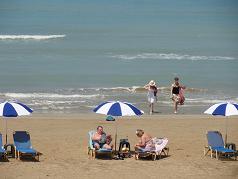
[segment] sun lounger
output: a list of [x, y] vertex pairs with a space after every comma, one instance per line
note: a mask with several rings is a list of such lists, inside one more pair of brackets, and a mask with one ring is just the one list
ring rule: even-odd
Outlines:
[[99, 155], [106, 155], [110, 157], [111, 159], [113, 156], [113, 150], [111, 149], [105, 149], [99, 148], [101, 149], [96, 150], [93, 145], [92, 137], [95, 133], [97, 131], [91, 131], [87, 134], [89, 135], [88, 148], [88, 156], [91, 158], [96, 158], [98, 154]]
[[38, 152], [34, 149], [32, 147], [30, 138], [30, 134], [28, 132], [24, 131], [15, 131], [13, 134], [14, 143], [15, 147], [15, 157], [19, 159], [21, 159], [21, 156], [25, 155], [29, 155], [33, 157], [34, 158], [39, 161], [39, 152]]
[[168, 143], [168, 139], [166, 138], [154, 138], [152, 139], [154, 146], [154, 147], [150, 149], [146, 149], [145, 147], [145, 149], [141, 148], [135, 150], [135, 159], [138, 160], [140, 158], [148, 157], [151, 156], [152, 158], [152, 160], [156, 160], [157, 157], [160, 158], [163, 156], [161, 155], [168, 156], [169, 151], [169, 147], [166, 147], [167, 143]]
[[6, 151], [3, 146], [2, 139], [2, 135], [0, 132], [0, 157], [2, 158], [3, 156], [3, 159], [7, 159], [7, 155]]
[[225, 148], [224, 142], [222, 136], [222, 134], [218, 131], [208, 131], [207, 134], [208, 146], [205, 146], [204, 151], [204, 156], [208, 154], [209, 151], [210, 153], [211, 158], [213, 158], [213, 154], [215, 154], [215, 155], [218, 160], [221, 155], [231, 158], [229, 157], [235, 157], [233, 158], [237, 159], [237, 151]]

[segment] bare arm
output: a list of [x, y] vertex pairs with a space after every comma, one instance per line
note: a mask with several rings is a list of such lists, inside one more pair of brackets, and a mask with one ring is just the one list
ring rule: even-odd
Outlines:
[[141, 142], [140, 146], [143, 147], [147, 146], [146, 145], [146, 137], [144, 137], [142, 136]]
[[183, 89], [186, 89], [186, 86], [181, 85], [180, 87]]
[[172, 94], [173, 89], [173, 85], [172, 83], [170, 92], [171, 98], [173, 96], [173, 92]]
[[92, 137], [93, 142], [94, 141], [97, 140], [96, 135], [95, 136], [96, 132]]
[[146, 145], [146, 141], [144, 137], [143, 136], [137, 145], [136, 143], [136, 146], [141, 147], [145, 147]]
[[[101, 134], [100, 136], [97, 132], [92, 136], [92, 140], [95, 141], [100, 141], [102, 136]], [[104, 133], [103, 132], [103, 134], [104, 134]]]
[[149, 89], [149, 84], [147, 84], [143, 87], [146, 89]]

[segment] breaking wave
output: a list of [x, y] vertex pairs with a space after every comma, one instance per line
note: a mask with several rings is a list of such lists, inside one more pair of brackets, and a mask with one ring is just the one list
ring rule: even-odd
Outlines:
[[[38, 92], [26, 93], [18, 92], [20, 93], [12, 92], [0, 93], [0, 97], [15, 98], [67, 98], [65, 99], [74, 98], [89, 98], [87, 99], [106, 96], [114, 94], [122, 94], [126, 92], [131, 93], [144, 93], [147, 91], [144, 87], [140, 86], [134, 86], [130, 87], [119, 87], [99, 88], [84, 88], [59, 90], [58, 92]], [[192, 88], [186, 88], [186, 92], [193, 93], [202, 92], [206, 92], [207, 90], [208, 89]], [[165, 87], [161, 86], [157, 88], [161, 91], [168, 92], [170, 91], [170, 87]]]
[[73, 94], [69, 95], [65, 94], [61, 94], [45, 93], [5, 93], [4, 96], [14, 98], [94, 98], [100, 96], [99, 94], [85, 95]]
[[54, 39], [59, 38], [63, 38], [67, 35], [0, 35], [0, 40], [43, 40]]
[[116, 59], [130, 60], [134, 60], [145, 59], [150, 60], [148, 59], [157, 60], [190, 60], [194, 61], [203, 60], [211, 60], [215, 61], [228, 60], [233, 60], [237, 59], [235, 57], [217, 56], [196, 56], [183, 54], [167, 53], [140, 53], [142, 54], [130, 55], [123, 54], [121, 55], [112, 55], [109, 57], [118, 58]]

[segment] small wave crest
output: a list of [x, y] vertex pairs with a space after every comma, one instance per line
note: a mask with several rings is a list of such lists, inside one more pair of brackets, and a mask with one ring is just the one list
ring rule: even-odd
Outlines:
[[[131, 87], [118, 87], [98, 88], [88, 88], [70, 89], [60, 90], [57, 92], [38, 92], [26, 93], [18, 92], [20, 93], [12, 92], [0, 93], [0, 97], [5, 98], [11, 98], [15, 99], [22, 98], [30, 98], [34, 99], [38, 98], [47, 99], [49, 98], [54, 99], [52, 98], [58, 99], [56, 98], [63, 99], [69, 99], [82, 98], [86, 99], [101, 98], [107, 97], [115, 94], [132, 93], [138, 93], [138, 94], [142, 93], [146, 93], [148, 91], [142, 86], [133, 86]], [[191, 93], [207, 92], [207, 89], [194, 88], [190, 88], [186, 87], [186, 92]], [[166, 94], [170, 92], [170, 87], [166, 86], [159, 86], [158, 88], [161, 92]]]
[[190, 60], [194, 61], [203, 60], [211, 60], [215, 61], [224, 60], [233, 60], [237, 59], [233, 57], [219, 56], [196, 56], [183, 54], [167, 53], [140, 53], [142, 54], [130, 55], [125, 54], [119, 55], [113, 55], [109, 56], [111, 57], [124, 60], [136, 60], [143, 59], [147, 60], [151, 59], [156, 60]]
[[0, 35], [0, 40], [43, 40], [54, 39], [59, 38], [63, 38], [67, 35]]
[[237, 100], [233, 98], [227, 99], [220, 99], [222, 98], [218, 99], [214, 99], [200, 98], [186, 98], [186, 103], [195, 104], [211, 104], [222, 103], [227, 101], [231, 102], [235, 102]]
[[107, 91], [116, 92], [142, 92], [146, 91], [146, 89], [142, 87], [138, 86], [134, 86], [130, 87], [119, 87], [103, 88], [97, 88], [96, 91], [100, 91], [104, 92], [102, 91], [109, 92]]
[[74, 94], [69, 95], [67, 94], [61, 94], [45, 93], [5, 93], [4, 96], [14, 98], [94, 98], [100, 96], [99, 94], [86, 95]]
[[[88, 89], [84, 88], [83, 90], [81, 89], [79, 90], [85, 91], [89, 90], [92, 91], [106, 92], [124, 92], [139, 93], [143, 93], [147, 91], [143, 86], [134, 86], [130, 87], [117, 87], [101, 88], [90, 88]], [[191, 92], [189, 93], [198, 92], [205, 92], [209, 91], [207, 89], [197, 88], [187, 87], [186, 90], [186, 92]], [[161, 91], [166, 91], [166, 92], [171, 90], [172, 89], [168, 86], [160, 86], [157, 88]]]

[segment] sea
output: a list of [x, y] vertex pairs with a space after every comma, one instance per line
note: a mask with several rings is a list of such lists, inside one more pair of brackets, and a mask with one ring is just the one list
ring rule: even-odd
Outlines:
[[159, 88], [158, 100], [154, 107], [158, 114], [168, 114], [173, 113], [173, 104], [170, 98], [170, 88], [174, 77], [179, 76], [181, 84], [186, 86], [185, 95], [186, 99], [184, 105], [179, 107], [179, 114], [202, 114], [210, 105], [225, 101], [238, 102], [238, 0], [232, 0], [148, 0], [37, 0], [0, 0], [0, 101], [16, 101], [24, 103], [33, 109], [35, 113], [92, 113], [93, 108], [105, 101], [128, 101], [148, 114], [147, 91], [142, 87], [153, 79]]

